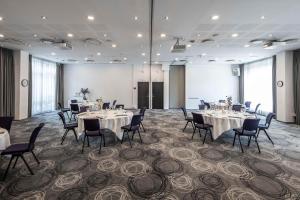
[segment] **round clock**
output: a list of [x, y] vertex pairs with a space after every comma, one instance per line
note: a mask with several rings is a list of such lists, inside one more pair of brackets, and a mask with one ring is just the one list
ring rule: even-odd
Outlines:
[[23, 87], [27, 87], [29, 82], [27, 79], [23, 79], [21, 82], [21, 84]]
[[283, 87], [283, 81], [277, 81], [277, 86], [279, 87]]

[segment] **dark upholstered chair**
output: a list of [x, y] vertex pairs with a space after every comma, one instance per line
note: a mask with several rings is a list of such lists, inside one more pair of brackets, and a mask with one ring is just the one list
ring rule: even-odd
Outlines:
[[254, 111], [248, 110], [247, 112], [251, 114], [255, 114], [256, 115], [259, 107], [260, 107], [261, 104], [259, 102], [256, 106], [256, 107]]
[[245, 119], [242, 128], [233, 129], [233, 130], [235, 133], [234, 139], [233, 142], [233, 147], [235, 143], [236, 136], [238, 136], [239, 141], [242, 153], [243, 152], [244, 152], [240, 138], [240, 136], [247, 136], [248, 138], [248, 145], [249, 147], [252, 137], [256, 138], [255, 139], [255, 143], [256, 142], [259, 153], [260, 153], [260, 148], [258, 144], [257, 139], [258, 126], [260, 119]]
[[12, 122], [14, 118], [9, 116], [4, 116], [6, 117], [0, 117], [0, 127], [6, 129], [10, 134], [10, 130], [11, 128]]
[[80, 106], [79, 109], [79, 113], [86, 112], [87, 112], [87, 111], [89, 108], [89, 106]]
[[265, 124], [259, 124], [258, 127], [259, 131], [258, 129], [258, 133], [257, 138], [259, 135], [260, 131], [264, 131], [264, 132], [273, 145], [274, 145], [274, 143], [270, 137], [266, 130], [268, 129], [270, 125], [272, 120], [276, 115], [273, 113], [269, 113], [266, 118]]
[[205, 104], [199, 104], [198, 107], [199, 105], [199, 110], [205, 110]]
[[203, 144], [205, 143], [206, 137], [209, 132], [211, 136], [211, 140], [213, 141], [212, 132], [211, 133], [211, 128], [213, 128], [213, 126], [209, 124], [205, 124], [204, 121], [202, 114], [196, 113], [192, 113], [193, 117], [194, 129], [193, 133], [192, 138], [193, 139], [196, 129], [198, 129], [199, 131], [199, 134], [201, 138], [201, 133], [200, 131], [202, 129], [206, 131], [205, 134], [204, 141], [203, 139]]
[[68, 113], [70, 110], [70, 108], [64, 108], [60, 102], [58, 102], [58, 108], [61, 112], [66, 113], [69, 120], [70, 120], [70, 117]]
[[236, 104], [237, 105], [233, 105], [232, 108], [233, 111], [241, 112], [242, 105]]
[[[142, 120], [142, 115], [134, 115], [132, 118], [131, 123], [128, 125], [122, 126], [121, 128], [123, 131], [123, 135], [121, 143], [123, 143], [125, 135], [126, 132], [131, 148], [132, 148], [132, 145], [131, 140], [133, 140], [134, 136], [135, 133], [138, 132], [141, 144], [142, 142], [142, 140], [139, 129], [140, 129], [140, 124]], [[132, 139], [130, 139], [129, 132], [132, 132]]]
[[245, 105], [246, 110], [249, 110], [251, 105], [251, 101], [247, 101], [244, 103]]
[[107, 103], [103, 103], [102, 109], [109, 109], [110, 107], [110, 103], [108, 101]]
[[114, 100], [111, 107], [113, 110], [115, 108], [117, 100]]
[[146, 131], [142, 122], [143, 122], [145, 114], [146, 108], [147, 107], [144, 107], [140, 109], [139, 114], [140, 116], [141, 114], [141, 118], [140, 127], [142, 127], [143, 131], [146, 132]]
[[31, 152], [34, 158], [38, 164], [40, 163], [33, 151], [35, 146], [35, 142], [38, 135], [40, 131], [44, 125], [44, 123], [40, 123], [39, 126], [34, 129], [30, 137], [29, 142], [30, 143], [23, 143], [13, 144], [11, 145], [1, 152], [1, 155], [11, 155], [11, 157], [3, 178], [3, 180], [5, 180], [11, 164], [14, 158], [16, 157], [15, 164], [14, 162], [13, 168], [15, 168], [17, 162], [19, 157], [23, 160], [27, 168], [32, 175], [34, 174], [33, 172], [26, 161], [23, 155], [24, 153]]
[[74, 104], [72, 103], [77, 103], [79, 102], [75, 99], [70, 101], [72, 102], [70, 103]]
[[79, 105], [76, 103], [72, 103], [70, 104], [71, 116], [71, 120], [73, 117], [75, 121], [76, 119], [77, 114], [79, 114], [80, 110], [79, 109]]
[[84, 150], [85, 142], [85, 141], [87, 137], [88, 146], [90, 146], [89, 139], [89, 137], [100, 137], [100, 143], [99, 154], [101, 151], [102, 141], [102, 139], [105, 147], [105, 138], [101, 128], [100, 127], [99, 119], [95, 118], [97, 119], [84, 119], [84, 139], [82, 149], [82, 154]]
[[205, 102], [204, 104], [207, 108], [208, 109], [212, 108], [211, 107], [209, 103]]
[[63, 113], [61, 112], [58, 113], [58, 114], [63, 123], [63, 127], [64, 125], [65, 132], [61, 140], [61, 145], [62, 145], [64, 141], [66, 136], [67, 136], [67, 134], [70, 130], [73, 131], [76, 141], [78, 142], [78, 139], [77, 134], [75, 130], [75, 128], [79, 127], [78, 126], [78, 123], [77, 122], [71, 123], [66, 123], [66, 121]]
[[182, 109], [186, 123], [184, 128], [183, 131], [184, 132], [188, 124], [191, 123], [191, 124], [194, 130], [193, 118], [188, 116], [186, 109], [184, 107], [180, 108]]
[[125, 108], [124, 104], [118, 104], [114, 107], [116, 107], [116, 109], [124, 109]]

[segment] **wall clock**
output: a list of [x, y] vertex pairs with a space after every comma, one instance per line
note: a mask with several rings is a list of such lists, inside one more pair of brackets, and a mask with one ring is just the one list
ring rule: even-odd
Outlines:
[[277, 86], [279, 87], [283, 87], [283, 81], [277, 81]]
[[23, 87], [27, 87], [29, 82], [27, 79], [23, 79], [21, 82], [21, 86]]

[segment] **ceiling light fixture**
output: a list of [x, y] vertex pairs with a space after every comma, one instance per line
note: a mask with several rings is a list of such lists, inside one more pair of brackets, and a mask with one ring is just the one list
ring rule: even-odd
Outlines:
[[142, 63], [146, 64], [148, 62], [145, 61]]
[[51, 55], [54, 56], [57, 54], [55, 52], [51, 52]]
[[207, 56], [207, 53], [202, 53], [201, 56]]
[[122, 59], [126, 61], [128, 59], [125, 57]]
[[114, 63], [112, 62], [114, 61], [109, 61], [110, 64]]
[[178, 61], [180, 59], [176, 58], [175, 57], [175, 61]]
[[165, 33], [161, 33], [160, 37], [163, 38], [167, 37], [166, 36], [166, 34]]
[[213, 20], [218, 20], [220, 18], [219, 15], [214, 15], [210, 18]]
[[249, 44], [245, 44], [244, 47], [247, 48], [251, 46]]
[[0, 16], [0, 21], [3, 21], [3, 17]]
[[155, 60], [155, 64], [158, 64], [157, 60], [156, 62]]
[[263, 14], [261, 17], [261, 20], [264, 20], [265, 18], [265, 16]]
[[103, 34], [104, 37], [107, 37], [107, 34]]
[[169, 20], [169, 17], [167, 16], [164, 17], [165, 20]]
[[0, 38], [4, 38], [4, 35], [2, 34], [0, 34]]
[[138, 38], [142, 38], [144, 36], [140, 33], [138, 33], [137, 36]]
[[39, 35], [35, 34], [32, 36], [36, 38], [36, 37]]
[[42, 21], [43, 20], [46, 20], [48, 18], [45, 16], [41, 16]]
[[200, 37], [201, 35], [202, 34], [197, 34], [197, 37]]
[[237, 33], [233, 33], [231, 36], [234, 38], [239, 36], [239, 34]]
[[138, 20], [138, 16], [134, 16], [134, 20], [138, 21], [136, 20]]
[[188, 48], [192, 46], [191, 44], [187, 44], [187, 46]]
[[86, 17], [88, 18], [87, 19], [90, 21], [94, 21], [95, 17], [94, 19], [94, 16], [90, 15]]
[[273, 35], [271, 34], [267, 35], [270, 37], [273, 37]]
[[83, 59], [86, 61], [89, 59], [86, 57]]
[[72, 37], [75, 36], [71, 33], [68, 33], [67, 35], [68, 37]]
[[112, 47], [115, 48], [118, 46], [116, 44], [112, 44]]
[[100, 56], [101, 54], [101, 52], [97, 52], [97, 55]]
[[142, 57], [143, 56], [147, 55], [145, 53], [141, 53]]
[[160, 53], [155, 54], [158, 56], [160, 56]]

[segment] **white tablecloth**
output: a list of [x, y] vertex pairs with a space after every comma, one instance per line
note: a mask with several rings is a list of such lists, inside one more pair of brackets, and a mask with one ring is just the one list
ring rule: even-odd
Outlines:
[[5, 149], [9, 146], [10, 146], [10, 138], [9, 134], [7, 130], [0, 127], [0, 150], [4, 150]]
[[204, 121], [205, 123], [213, 125], [212, 132], [213, 138], [216, 139], [225, 132], [234, 128], [241, 128], [245, 119], [248, 118], [255, 118], [255, 116], [250, 114], [241, 112], [226, 111], [216, 110], [218, 111], [212, 110], [204, 110], [199, 112], [203, 115]]
[[99, 111], [87, 112], [79, 114], [78, 115], [78, 133], [79, 135], [83, 134], [84, 130], [84, 120], [82, 119], [89, 118], [98, 118], [100, 123], [100, 127], [103, 128], [107, 128], [113, 131], [119, 139], [122, 139], [123, 135], [123, 131], [121, 129], [122, 126], [130, 124], [133, 114], [134, 113], [130, 111], [120, 110], [103, 110]]

